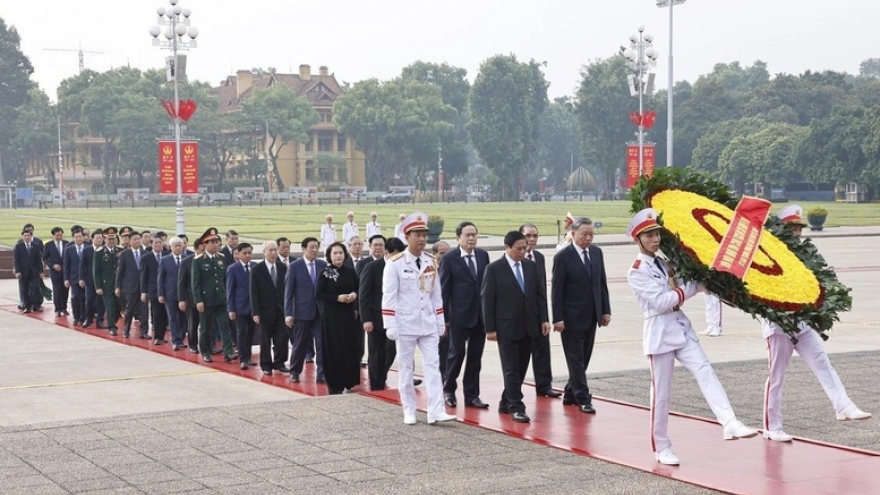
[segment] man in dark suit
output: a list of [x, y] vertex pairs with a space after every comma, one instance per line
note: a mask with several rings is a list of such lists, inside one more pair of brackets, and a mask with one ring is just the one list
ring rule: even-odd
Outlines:
[[245, 370], [250, 366], [256, 364], [251, 359], [251, 350], [256, 329], [256, 325], [252, 318], [252, 310], [250, 302], [250, 287], [251, 271], [255, 264], [251, 262], [253, 247], [248, 243], [240, 243], [234, 248], [238, 254], [238, 260], [227, 268], [226, 279], [227, 309], [229, 319], [235, 323], [235, 339], [239, 353], [240, 369]]
[[[552, 386], [551, 353], [549, 336], [541, 334], [535, 337], [532, 344], [532, 366], [534, 375], [536, 394], [543, 397], [558, 398], [563, 394], [554, 390]], [[546, 293], [546, 268], [544, 255], [535, 249], [538, 239], [538, 228], [533, 224], [523, 224], [518, 231], [525, 236], [527, 248], [524, 259], [535, 262], [539, 279]]]
[[157, 283], [157, 298], [159, 303], [163, 305], [170, 328], [172, 347], [174, 351], [178, 351], [183, 345], [184, 332], [187, 324], [186, 312], [180, 309], [180, 299], [178, 289], [179, 274], [183, 263], [182, 257], [184, 241], [177, 236], [170, 239], [170, 254], [164, 257], [159, 265]]
[[[140, 270], [140, 282], [141, 302], [145, 307], [148, 303], [153, 330], [154, 345], [160, 345], [167, 342], [164, 338], [168, 324], [167, 312], [164, 304], [159, 301], [158, 286], [159, 270], [163, 255], [163, 240], [157, 236], [152, 238], [150, 250], [144, 253]], [[145, 315], [141, 320], [141, 328], [147, 327], [147, 319]]]
[[307, 342], [313, 341], [316, 353], [316, 379], [319, 383], [324, 381], [322, 349], [322, 331], [320, 311], [315, 294], [316, 278], [327, 266], [326, 261], [317, 259], [319, 241], [313, 237], [306, 237], [301, 244], [304, 255], [303, 258], [292, 263], [286, 277], [284, 296], [284, 306], [285, 324], [291, 331], [292, 351], [290, 369], [290, 381], [299, 382], [306, 355]]
[[534, 340], [540, 335], [548, 336], [551, 329], [548, 316], [546, 294], [546, 283], [539, 278], [537, 267], [533, 262], [523, 261], [527, 246], [525, 235], [516, 231], [510, 231], [504, 238], [505, 256], [488, 265], [481, 288], [482, 304], [487, 340], [497, 341], [505, 387], [499, 405], [499, 413], [510, 413], [513, 421], [525, 423], [530, 422], [523, 403], [522, 384], [528, 368], [531, 350]]
[[103, 297], [97, 296], [95, 281], [93, 271], [95, 249], [102, 248], [104, 241], [103, 235], [101, 229], [96, 229], [91, 235], [91, 243], [84, 246], [80, 263], [80, 285], [84, 287], [85, 301], [85, 320], [83, 324], [83, 328], [88, 328], [95, 320], [97, 328], [106, 328], [103, 323], [105, 312]]
[[136, 312], [141, 315], [140, 338], [148, 339], [147, 309], [145, 304], [141, 302], [140, 293], [140, 271], [146, 252], [141, 248], [140, 235], [137, 231], [131, 231], [128, 236], [130, 248], [120, 252], [116, 272], [115, 295], [125, 299], [125, 312], [123, 332], [123, 338], [130, 337], [131, 324]]
[[562, 332], [562, 342], [569, 374], [569, 380], [565, 387], [563, 401], [564, 405], [578, 405], [581, 412], [595, 414], [587, 381], [586, 372], [594, 345], [597, 325], [606, 327], [610, 322], [611, 314], [603, 254], [600, 248], [591, 245], [594, 235], [594, 228], [591, 219], [582, 217], [575, 220], [572, 229], [573, 243], [558, 252], [554, 259], [552, 277], [552, 299], [554, 331]]
[[33, 232], [27, 229], [23, 229], [21, 242], [17, 243], [14, 248], [14, 273], [18, 281], [22, 307], [22, 312], [29, 313], [36, 310], [39, 306], [39, 302], [42, 298], [39, 289], [40, 278], [43, 270], [41, 247], [33, 241]]
[[278, 260], [285, 264], [285, 266], [289, 271], [290, 264], [299, 258], [291, 254], [291, 241], [286, 237], [281, 236], [274, 241], [278, 247], [277, 249], [278, 253], [277, 254]]
[[287, 359], [289, 337], [284, 320], [284, 290], [287, 267], [278, 257], [277, 243], [268, 240], [263, 247], [264, 262], [256, 264], [251, 271], [250, 286], [250, 301], [253, 322], [260, 326], [260, 366], [264, 375], [272, 375], [274, 369], [284, 373], [291, 371], [284, 364]]
[[226, 232], [225, 237], [226, 245], [220, 250], [220, 254], [225, 260], [227, 267], [233, 265], [235, 261], [235, 257], [234, 252], [239, 243], [239, 234], [234, 230], [231, 229]]
[[[382, 286], [386, 257], [376, 260], [372, 260], [362, 265], [360, 278], [358, 299], [360, 316], [362, 321], [363, 328], [367, 335], [368, 353], [368, 372], [371, 390], [384, 390], [386, 386], [387, 373], [396, 353], [394, 342], [389, 340], [385, 333], [381, 304], [383, 295]], [[388, 257], [406, 249], [398, 238], [392, 238], [396, 243], [389, 242], [389, 248], [386, 252]], [[384, 250], [384, 237], [377, 235], [371, 241], [371, 251], [373, 246], [381, 242]]]
[[489, 263], [489, 256], [486, 251], [476, 248], [478, 230], [472, 222], [464, 221], [456, 227], [456, 236], [459, 246], [445, 255], [439, 267], [444, 313], [449, 335], [449, 352], [446, 358], [446, 374], [444, 378], [444, 400], [447, 406], [456, 408], [457, 402], [455, 394], [458, 378], [466, 357], [467, 362], [462, 383], [466, 407], [489, 408], [479, 397], [480, 390], [479, 377], [481, 366], [481, 360], [485, 343], [485, 332], [480, 301], [480, 289], [486, 267]]
[[85, 320], [85, 285], [80, 272], [82, 259], [84, 255], [84, 251], [83, 236], [81, 228], [72, 231], [74, 243], [69, 245], [65, 249], [62, 259], [64, 284], [66, 288], [71, 291], [71, 304], [73, 315], [73, 325], [76, 326], [83, 324]]
[[386, 255], [386, 244], [387, 240], [380, 234], [372, 236], [368, 241], [369, 243], [369, 256], [362, 259], [360, 263], [357, 264], [356, 270], [357, 276], [361, 277], [365, 269], [370, 263], [378, 260], [385, 259]]
[[64, 250], [69, 243], [63, 239], [64, 231], [61, 227], [54, 227], [51, 232], [53, 238], [45, 247], [43, 253], [43, 260], [48, 268], [53, 292], [53, 302], [56, 316], [68, 315], [67, 307], [69, 295], [69, 289], [64, 285], [63, 266], [63, 256]]
[[204, 253], [204, 245], [199, 237], [194, 242], [194, 253], [182, 259], [180, 268], [178, 274], [178, 296], [180, 299], [178, 305], [179, 309], [185, 312], [187, 317], [187, 341], [189, 352], [195, 354], [199, 353], [198, 334], [199, 336], [200, 315], [195, 305], [192, 289], [192, 265], [194, 260], [200, 258]]

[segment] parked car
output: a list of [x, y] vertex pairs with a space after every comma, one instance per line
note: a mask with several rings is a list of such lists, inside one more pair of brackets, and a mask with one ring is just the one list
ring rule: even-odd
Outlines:
[[412, 201], [412, 192], [409, 190], [393, 190], [381, 195], [377, 198], [377, 202], [382, 203], [407, 203]]

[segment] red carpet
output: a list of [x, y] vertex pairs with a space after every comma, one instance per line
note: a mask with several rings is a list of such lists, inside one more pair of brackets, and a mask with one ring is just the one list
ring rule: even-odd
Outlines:
[[[650, 448], [648, 411], [645, 407], [594, 397], [597, 415], [582, 414], [572, 406], [563, 406], [560, 399], [535, 398], [532, 387], [524, 387], [527, 411], [532, 420], [529, 424], [514, 423], [505, 415], [498, 415], [496, 407], [503, 386], [499, 383], [482, 383], [482, 398], [491, 404], [491, 410], [477, 410], [459, 405], [455, 413], [463, 422], [539, 443], [727, 493], [787, 495], [792, 494], [859, 494], [880, 493], [880, 453], [827, 444], [806, 439], [797, 439], [789, 444], [768, 441], [760, 437], [731, 441], [722, 441], [722, 429], [718, 424], [701, 418], [679, 415], [670, 418], [670, 436], [674, 442], [674, 449], [683, 464], [679, 466], [661, 466], [655, 462]], [[107, 331], [93, 328], [75, 330], [167, 355], [312, 396], [327, 395], [326, 386], [314, 384], [314, 365], [306, 365], [300, 383], [290, 383], [287, 374], [276, 373], [272, 376], [263, 376], [259, 369], [240, 370], [238, 363], [224, 363], [221, 358], [210, 364], [201, 363], [201, 357], [184, 350], [173, 352], [170, 343], [155, 347], [149, 339], [110, 337]], [[393, 389], [372, 393], [362, 386], [361, 394], [399, 404], [397, 391]], [[56, 319], [51, 311], [27, 316], [70, 328], [68, 317]], [[417, 390], [421, 410], [424, 410], [425, 390], [421, 386]], [[388, 384], [396, 387], [397, 375], [391, 372]], [[15, 307], [0, 307], [6, 311], [16, 313]]]

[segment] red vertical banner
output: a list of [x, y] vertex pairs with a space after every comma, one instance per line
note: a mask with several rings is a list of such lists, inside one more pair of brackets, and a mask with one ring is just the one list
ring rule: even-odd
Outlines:
[[731, 273], [743, 280], [751, 264], [754, 257], [758, 250], [763, 229], [763, 225], [767, 218], [771, 205], [769, 201], [759, 198], [743, 196], [735, 211], [735, 214], [725, 235], [722, 240], [712, 266], [715, 270]]
[[182, 173], [182, 190], [183, 194], [197, 194], [199, 185], [198, 176], [198, 150], [199, 152], [198, 142], [192, 141], [190, 142], [181, 142], [182, 159], [181, 163]]
[[176, 172], [175, 149], [175, 145], [174, 141], [159, 141], [158, 146], [159, 189], [159, 194], [176, 194]]
[[[631, 189], [639, 177], [639, 147], [638, 143], [627, 143], [627, 187]], [[655, 164], [655, 147], [654, 143], [643, 143], [642, 148], [642, 163], [643, 167], [642, 174], [649, 177], [653, 175]]]
[[[168, 140], [159, 141], [158, 154], [159, 178], [159, 194], [177, 194], [177, 184], [175, 142]], [[181, 162], [182, 176], [182, 194], [198, 194], [198, 142], [192, 141], [182, 141], [181, 146], [182, 158]]]

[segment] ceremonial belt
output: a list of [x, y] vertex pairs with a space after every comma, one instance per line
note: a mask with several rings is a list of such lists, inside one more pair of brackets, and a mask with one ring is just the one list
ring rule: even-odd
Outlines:
[[647, 311], [643, 312], [645, 318], [648, 319], [662, 314], [666, 314], [675, 312], [680, 311], [680, 306], [676, 305], [671, 310], [667, 311], [660, 311], [652, 309]]

